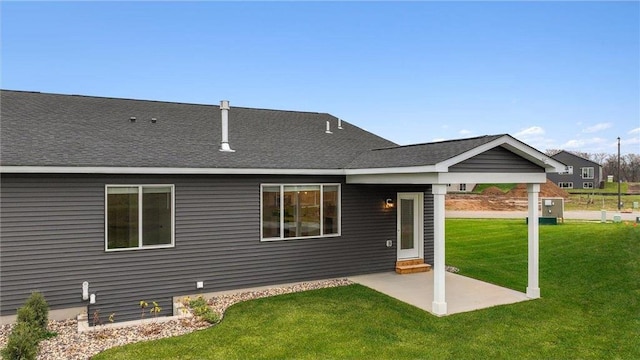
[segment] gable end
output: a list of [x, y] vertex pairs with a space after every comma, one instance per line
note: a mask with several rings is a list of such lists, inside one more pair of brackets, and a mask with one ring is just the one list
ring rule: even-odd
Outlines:
[[543, 168], [517, 155], [501, 146], [498, 146], [459, 163], [449, 167], [449, 172], [477, 172], [482, 173], [486, 172], [501, 173], [517, 173], [526, 172], [530, 173], [545, 172]]

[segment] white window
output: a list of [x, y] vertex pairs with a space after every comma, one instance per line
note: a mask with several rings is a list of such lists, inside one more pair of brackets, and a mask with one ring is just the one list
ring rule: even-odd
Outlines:
[[340, 234], [340, 224], [341, 220], [340, 207], [340, 184], [289, 184], [285, 185], [275, 184], [262, 184], [261, 189], [261, 240], [265, 241], [291, 239], [337, 236]]
[[466, 184], [460, 184], [459, 189], [460, 191], [465, 192], [466, 192]]
[[559, 172], [559, 175], [572, 175], [573, 173], [573, 166], [567, 166], [564, 172]]
[[106, 185], [105, 190], [105, 251], [113, 251], [135, 249], [174, 247], [174, 185]]
[[594, 187], [594, 183], [592, 182], [583, 182], [583, 189], [593, 189]]
[[573, 189], [573, 182], [559, 182], [558, 185], [560, 188], [567, 189]]
[[593, 179], [594, 177], [594, 168], [592, 167], [586, 167], [582, 168], [582, 178], [585, 179]]

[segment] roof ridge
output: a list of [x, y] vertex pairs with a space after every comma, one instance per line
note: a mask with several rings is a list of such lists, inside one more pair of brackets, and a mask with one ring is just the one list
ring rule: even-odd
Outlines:
[[[69, 94], [45, 92], [38, 91], [22, 90], [0, 89], [0, 92], [4, 91], [25, 93], [60, 96], [69, 96], [87, 98], [106, 99], [115, 100], [134, 101], [156, 103], [203, 106], [211, 106], [216, 107], [220, 105], [216, 104], [211, 104], [195, 103], [175, 101], [154, 100], [119, 97], [91, 95], [75, 94]], [[319, 112], [299, 110], [274, 109], [239, 106], [232, 106], [231, 109], [235, 108], [240, 109], [259, 110], [283, 112], [304, 113], [334, 116], [325, 112]]]

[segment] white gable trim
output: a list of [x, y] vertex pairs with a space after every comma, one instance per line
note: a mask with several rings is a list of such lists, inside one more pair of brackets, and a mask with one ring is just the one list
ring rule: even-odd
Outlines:
[[347, 184], [440, 184], [463, 183], [546, 183], [546, 174], [541, 172], [539, 173], [468, 173], [460, 172], [458, 173], [440, 173], [380, 174], [356, 175], [347, 175], [346, 180]]
[[492, 141], [474, 148], [466, 152], [437, 164], [441, 168], [447, 169], [452, 166], [499, 146], [503, 146], [510, 151], [535, 164], [544, 168], [546, 172], [561, 172], [565, 170], [565, 164], [558, 161], [519, 141], [509, 135], [505, 135]]

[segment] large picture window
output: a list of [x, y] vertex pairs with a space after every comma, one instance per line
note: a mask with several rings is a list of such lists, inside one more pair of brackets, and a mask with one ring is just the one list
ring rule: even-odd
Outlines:
[[336, 236], [340, 234], [340, 184], [290, 184], [285, 185], [261, 185], [261, 240], [277, 240], [301, 238]]
[[106, 185], [106, 219], [105, 223], [106, 239], [105, 247], [106, 251], [133, 249], [167, 247], [172, 247], [174, 243], [174, 185]]

